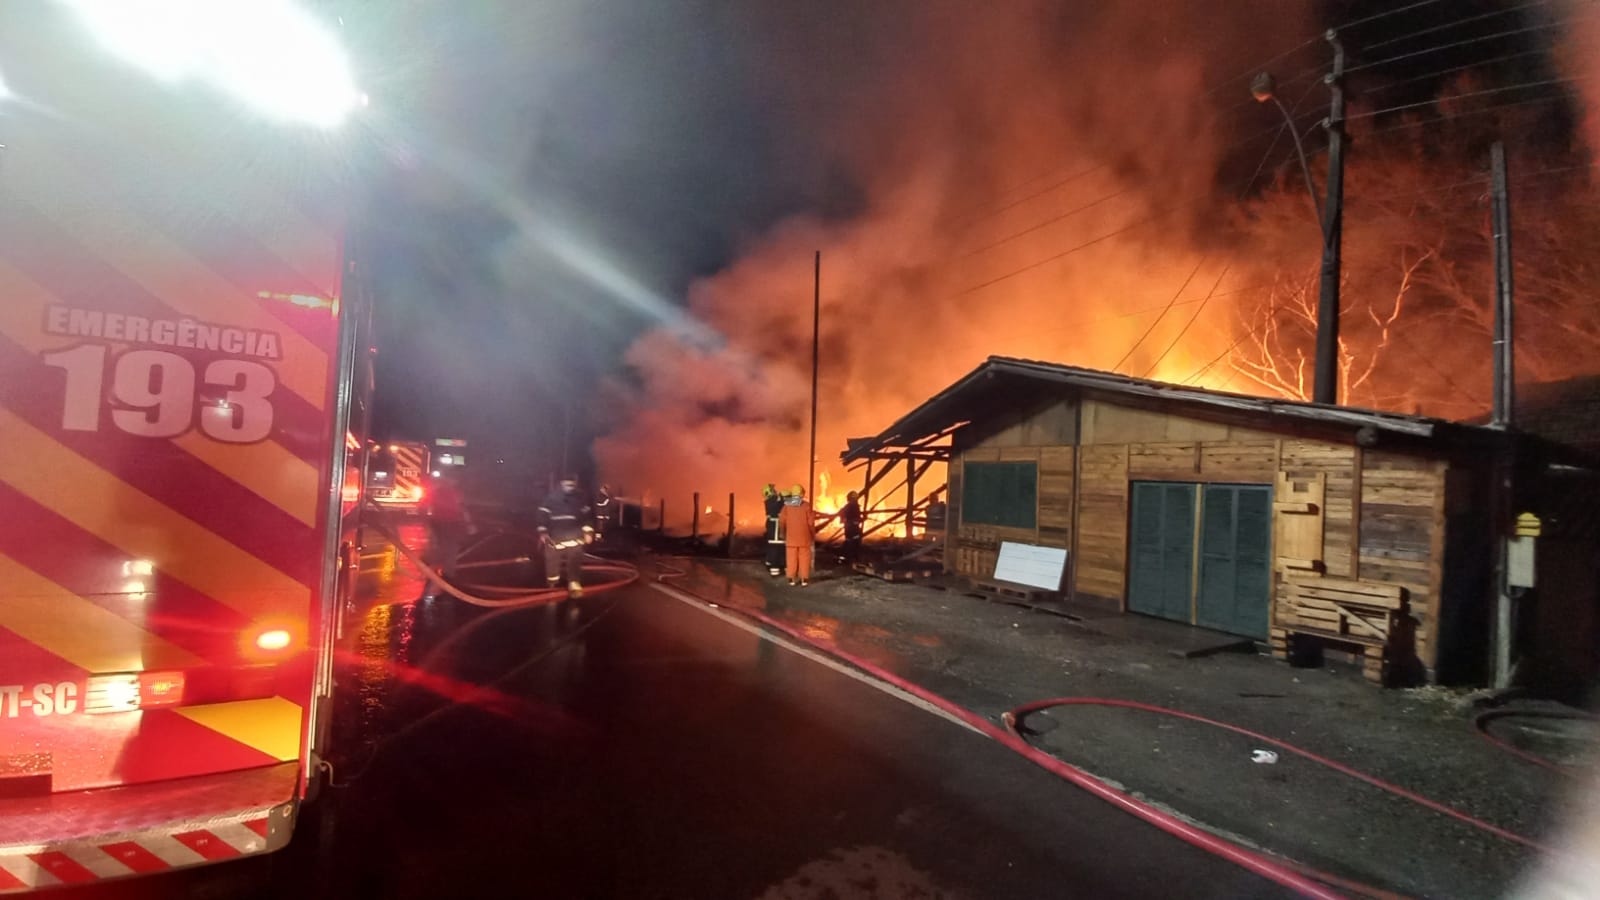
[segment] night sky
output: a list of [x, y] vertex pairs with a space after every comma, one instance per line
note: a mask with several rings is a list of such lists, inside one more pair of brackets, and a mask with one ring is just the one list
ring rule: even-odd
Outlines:
[[[904, 23], [928, 7], [913, 1], [792, 3], [781, 0], [684, 0], [647, 4], [612, 2], [410, 2], [354, 4], [346, 19], [357, 63], [373, 97], [373, 129], [383, 162], [362, 225], [371, 238], [378, 290], [378, 436], [467, 436], [493, 455], [512, 454], [532, 473], [555, 466], [566, 423], [576, 464], [591, 434], [605, 426], [596, 387], [605, 375], [621, 375], [620, 355], [643, 329], [674, 320], [692, 281], [726, 266], [745, 244], [794, 214], [848, 220], [863, 201], [849, 158], [863, 151], [826, 126], [840, 114], [860, 115], [857, 87], [894, 72]], [[1416, 75], [1542, 46], [1550, 31], [1505, 36], [1363, 72], [1354, 87], [1415, 79], [1389, 90], [1385, 103], [1429, 98], [1440, 82]], [[1214, 105], [1222, 126], [1245, 136], [1276, 124], [1265, 110], [1248, 102], [1246, 69], [1294, 46], [1292, 41], [1225, 58], [1211, 79], [1218, 89], [1194, 102]], [[1358, 33], [1369, 45], [1448, 21], [1523, 5], [1503, 0], [1453, 0], [1391, 15]], [[1407, 5], [1407, 0], [1316, 3], [1301, 17], [1326, 27]], [[1499, 64], [1484, 76], [1512, 83], [1553, 76], [1549, 57], [1532, 51]], [[1270, 65], [1282, 79], [1326, 61], [1326, 47], [1306, 28], [1309, 44]], [[1217, 184], [1231, 183], [1258, 163], [1262, 144], [1242, 144], [1219, 161]], [[1449, 32], [1452, 40], [1494, 34], [1533, 21], [1515, 13]], [[1571, 110], [1557, 106], [1545, 122], [1549, 141], [1570, 138]], [[1383, 47], [1380, 59], [1424, 43]], [[1176, 34], [1165, 39], [1206, 41], [1206, 34]], [[1163, 4], [1148, 0], [1154, 29]], [[1288, 164], [1286, 143], [1272, 164]]]

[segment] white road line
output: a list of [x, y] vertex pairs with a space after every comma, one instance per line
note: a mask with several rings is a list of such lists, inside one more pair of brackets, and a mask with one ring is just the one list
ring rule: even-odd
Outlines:
[[983, 734], [967, 722], [936, 705], [896, 686], [873, 677], [815, 649], [796, 642], [784, 635], [771, 631], [744, 617], [711, 605], [678, 588], [657, 582], [648, 582], [649, 586], [697, 610], [712, 615], [733, 626], [770, 642], [917, 708], [975, 733]]

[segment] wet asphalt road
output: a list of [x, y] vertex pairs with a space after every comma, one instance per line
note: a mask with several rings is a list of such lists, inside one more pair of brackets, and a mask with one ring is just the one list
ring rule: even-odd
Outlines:
[[[73, 898], [514, 898], [893, 898], [1281, 897], [1282, 890], [1110, 808], [986, 739], [647, 583], [512, 612], [482, 610], [448, 599], [422, 599], [422, 582], [408, 563], [380, 562], [363, 580], [363, 600], [350, 619], [339, 658], [334, 785], [300, 823], [290, 848], [267, 857], [61, 894]], [[537, 584], [542, 573], [512, 569], [512, 580]]]
[[415, 600], [420, 589], [403, 564], [371, 583], [373, 597], [353, 625], [341, 666], [348, 691], [339, 722], [347, 756], [336, 769], [323, 851], [285, 858], [324, 897], [624, 897], [699, 898], [812, 897], [1067, 897], [1264, 896], [1277, 889], [1110, 808], [975, 734], [642, 583], [572, 602], [489, 614], [450, 600]]

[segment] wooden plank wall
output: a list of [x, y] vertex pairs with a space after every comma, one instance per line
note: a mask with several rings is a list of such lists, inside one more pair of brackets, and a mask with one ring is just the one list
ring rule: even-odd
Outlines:
[[1447, 466], [1444, 462], [1394, 453], [1368, 450], [1362, 453], [1358, 547], [1359, 576], [1362, 581], [1387, 583], [1404, 587], [1409, 596], [1409, 614], [1416, 622], [1416, 654], [1431, 671], [1437, 664], [1437, 628], [1442, 581], [1444, 536], [1446, 528], [1445, 487]]
[[[964, 452], [950, 465], [950, 525], [954, 538], [949, 544], [955, 551], [947, 563], [952, 572], [966, 576], [983, 578], [992, 577], [1001, 541], [1070, 548], [1072, 523], [1074, 448], [1070, 446], [1002, 446], [975, 448]], [[1007, 528], [966, 523], [960, 519], [960, 493], [965, 464], [969, 462], [1036, 462], [1039, 474], [1036, 526], [1032, 529]]]
[[1130, 446], [1126, 445], [1101, 445], [1081, 447], [1079, 512], [1075, 593], [1124, 602], [1129, 486]]
[[[1445, 463], [1437, 460], [1184, 419], [1097, 402], [1085, 403], [1077, 503], [1077, 541], [1073, 541], [1074, 447], [1065, 445], [983, 446], [964, 450], [950, 468], [950, 544], [955, 550], [950, 565], [957, 574], [991, 577], [1000, 541], [1010, 540], [1075, 549], [1076, 593], [1125, 603], [1130, 480], [1276, 484], [1278, 477], [1323, 480], [1321, 565], [1328, 577], [1401, 585], [1408, 593], [1410, 614], [1417, 622], [1417, 654], [1430, 669], [1434, 668], [1446, 522]], [[965, 525], [959, 515], [962, 461], [1030, 460], [1040, 463], [1038, 527], [1031, 530]], [[1285, 599], [1281, 578], [1275, 573], [1274, 599]]]
[[1074, 472], [1075, 448], [1069, 446], [1039, 447], [1039, 490], [1038, 543], [1043, 545], [1071, 549], [1074, 495]]
[[1321, 473], [1325, 479], [1323, 522], [1323, 554], [1324, 574], [1334, 577], [1356, 579], [1360, 577], [1354, 569], [1355, 491], [1358, 451], [1355, 447], [1308, 440], [1286, 439], [1281, 442], [1279, 470], [1290, 479], [1310, 479]]
[[1105, 444], [1084, 447], [1076, 590], [1083, 594], [1125, 604], [1129, 483], [1133, 480], [1272, 484], [1277, 470], [1278, 441], [1250, 436], [1249, 440], [1171, 441]]

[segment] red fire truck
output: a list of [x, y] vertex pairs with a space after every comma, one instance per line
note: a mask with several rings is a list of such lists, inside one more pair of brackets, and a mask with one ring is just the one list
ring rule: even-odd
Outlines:
[[329, 31], [294, 4], [174, 4], [158, 25], [137, 20], [159, 5], [83, 0], [15, 0], [0, 9], [0, 448], [0, 892], [150, 873], [274, 850], [287, 842], [300, 805], [315, 789], [328, 729], [332, 651], [342, 593], [353, 580], [351, 515], [360, 503], [366, 305], [342, 236], [353, 176], [351, 130], [335, 120], [361, 103]]
[[419, 513], [423, 507], [430, 470], [430, 449], [426, 443], [411, 441], [393, 441], [373, 446], [368, 468], [368, 495], [381, 508], [408, 513]]

